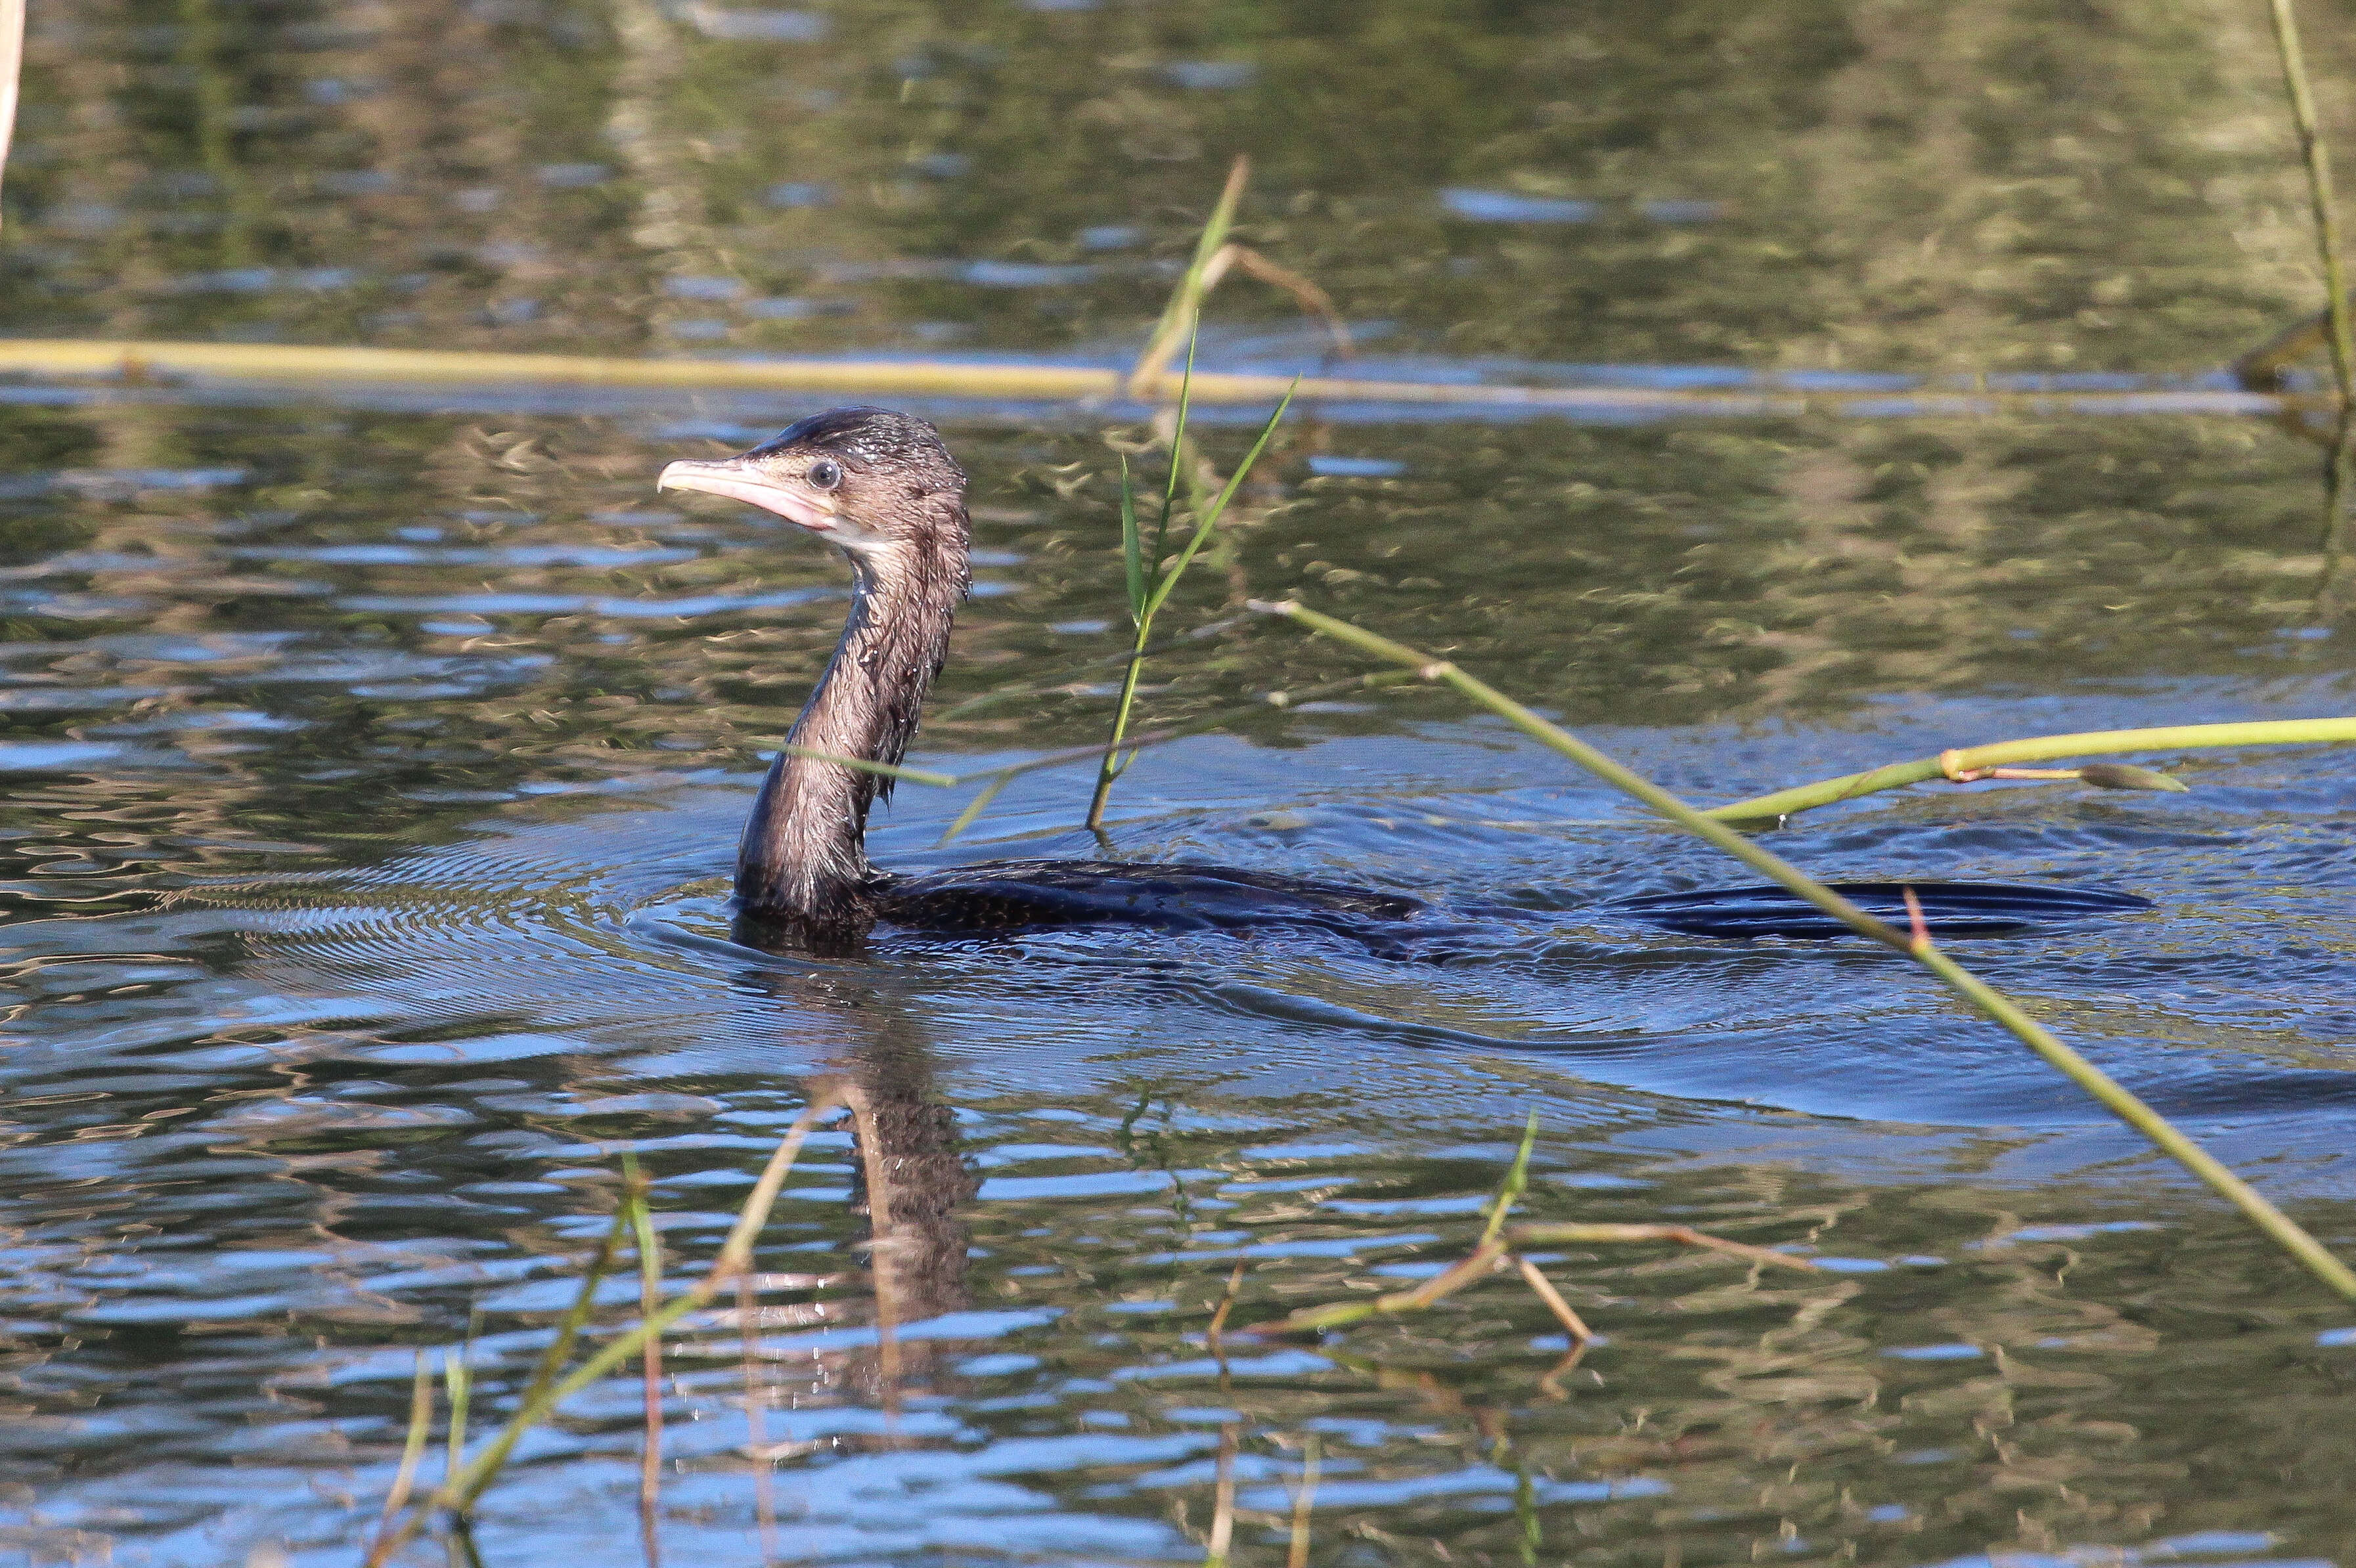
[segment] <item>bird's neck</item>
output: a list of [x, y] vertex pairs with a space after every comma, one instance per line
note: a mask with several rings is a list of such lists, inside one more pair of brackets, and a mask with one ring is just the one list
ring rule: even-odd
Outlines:
[[763, 785], [741, 842], [735, 888], [742, 911], [797, 926], [816, 944], [858, 936], [872, 921], [872, 896], [881, 880], [865, 859], [864, 832], [871, 805], [892, 793], [890, 778], [797, 752], [898, 765], [915, 734], [922, 704], [945, 658], [954, 612], [969, 587], [962, 528], [944, 528], [941, 539], [852, 555], [853, 603], [840, 643]]

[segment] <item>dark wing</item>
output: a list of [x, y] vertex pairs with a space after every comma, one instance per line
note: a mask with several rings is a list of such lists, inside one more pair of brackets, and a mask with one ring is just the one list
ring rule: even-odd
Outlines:
[[[1920, 901], [1929, 929], [1935, 937], [2004, 935], [2035, 932], [2058, 924], [2149, 909], [2152, 901], [2135, 895], [2107, 891], [1997, 883], [1832, 883], [1833, 890], [1872, 914], [1903, 930], [1910, 924], [1903, 894], [1910, 886]], [[1774, 936], [1818, 940], [1849, 934], [1847, 928], [1786, 891], [1772, 886], [1687, 891], [1620, 900], [1600, 906], [1609, 912], [1683, 933], [1735, 938]]]
[[1274, 924], [1304, 924], [1341, 930], [1355, 923], [1408, 919], [1425, 907], [1417, 901], [1340, 884], [1218, 867], [1060, 860], [996, 861], [892, 880], [881, 896], [877, 911], [883, 921], [906, 928], [948, 932], [983, 932], [1076, 924], [1129, 924], [1170, 929], [1217, 929]]

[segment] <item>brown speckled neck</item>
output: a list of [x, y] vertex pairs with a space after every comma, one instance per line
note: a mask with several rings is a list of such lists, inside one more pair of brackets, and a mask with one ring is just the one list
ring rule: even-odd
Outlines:
[[[969, 591], [968, 524], [960, 496], [935, 494], [908, 499], [937, 514], [888, 545], [850, 552], [854, 581], [853, 602], [841, 642], [787, 740], [790, 747], [890, 764], [900, 763], [917, 728], [920, 709], [946, 656], [955, 609]], [[871, 805], [892, 792], [889, 777], [781, 752], [764, 784], [741, 841], [735, 886], [742, 912], [789, 927], [813, 946], [838, 947], [854, 940], [873, 923], [875, 896], [885, 879], [866, 861], [863, 835]]]

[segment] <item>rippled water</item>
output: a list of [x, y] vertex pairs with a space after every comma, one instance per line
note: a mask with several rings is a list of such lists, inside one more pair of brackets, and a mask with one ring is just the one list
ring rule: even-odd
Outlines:
[[[782, 1129], [837, 1083], [872, 1107], [816, 1135], [764, 1237], [758, 1288], [673, 1335], [666, 1356], [660, 1550], [674, 1563], [1199, 1561], [1227, 1477], [1237, 1563], [2356, 1563], [2355, 1318], [2176, 1170], [1907, 967], [1850, 944], [1712, 944], [1614, 922], [1604, 899], [1740, 880], [1514, 735], [1423, 689], [1258, 710], [1141, 760], [1114, 795], [1112, 854], [1220, 861], [1413, 891], [1472, 920], [1413, 958], [1315, 934], [1063, 932], [972, 943], [893, 937], [822, 964], [735, 944], [724, 877], [757, 772], [831, 646], [847, 600], [837, 563], [761, 514], [651, 495], [662, 462], [750, 442], [804, 409], [757, 396], [621, 400], [544, 389], [302, 397], [157, 385], [6, 388], [0, 413], [0, 843], [8, 1050], [0, 1055], [0, 1546], [40, 1563], [357, 1563], [397, 1467], [418, 1351], [475, 1367], [475, 1433], [512, 1406], [615, 1208], [626, 1150], [650, 1176], [674, 1289], [705, 1267]], [[1327, 287], [1367, 348], [1362, 369], [1616, 387], [2221, 386], [2213, 368], [2314, 298], [2260, 17], [1800, 5], [1753, 11], [1033, 4], [989, 11], [462, 5], [92, 5], [37, 10], [25, 133], [9, 174], [7, 330], [608, 351], [1003, 351], [1119, 365], [1134, 353], [1229, 152], [1258, 160], [1244, 237]], [[1703, 801], [2012, 734], [2348, 711], [2356, 651], [2319, 606], [2315, 451], [2253, 419], [1772, 417], [1730, 405], [1705, 421], [1444, 422], [1362, 405], [1294, 421], [1169, 613], [1192, 639], [1150, 667], [1149, 720], [1185, 720], [1363, 667], [1241, 605], [1285, 592], [1450, 656]], [[2141, 892], [2150, 914], [1958, 952], [2353, 1256], [2351, 780], [2341, 752], [2289, 751], [2164, 758], [2192, 794], [1925, 787], [1797, 820], [1773, 844], [1819, 874], [2046, 880]], [[1126, 410], [933, 405], [974, 479], [978, 583], [915, 761], [966, 773], [1101, 737], [1120, 637], [1113, 500]], [[1532, 1219], [1684, 1223], [1821, 1260], [1808, 1274], [1653, 1245], [1561, 1250], [1544, 1267], [1606, 1339], [1567, 1373], [1557, 1320], [1509, 1275], [1419, 1313], [1302, 1341], [1205, 1340], [1238, 1263], [1232, 1326], [1413, 1284], [1461, 1257], [1533, 1111]], [[474, 1541], [487, 1564], [640, 1563], [636, 1373], [573, 1401], [486, 1498]], [[948, 844], [967, 790], [903, 789], [872, 846], [894, 869], [1104, 850], [1076, 827], [1090, 780], [1078, 767], [1028, 775]], [[1229, 283], [1206, 353], [1231, 368], [1322, 363], [1282, 298]], [[636, 1278], [608, 1284], [594, 1333], [631, 1320]]]

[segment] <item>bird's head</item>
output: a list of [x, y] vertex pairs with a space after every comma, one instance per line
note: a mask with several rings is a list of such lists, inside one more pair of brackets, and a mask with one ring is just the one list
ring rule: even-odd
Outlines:
[[756, 505], [828, 539], [858, 559], [963, 543], [965, 475], [930, 422], [877, 408], [843, 408], [801, 419], [765, 443], [734, 456], [716, 460], [671, 462], [660, 472], [657, 488], [701, 491]]

